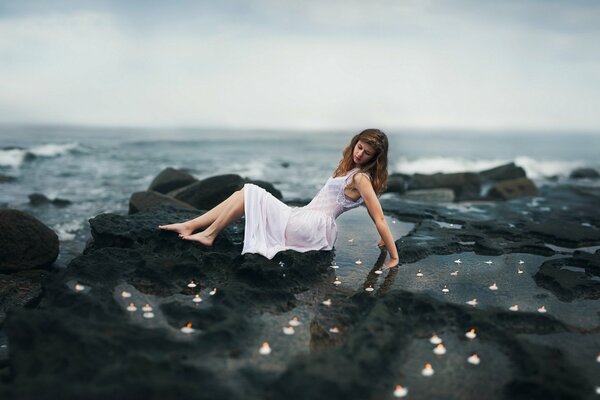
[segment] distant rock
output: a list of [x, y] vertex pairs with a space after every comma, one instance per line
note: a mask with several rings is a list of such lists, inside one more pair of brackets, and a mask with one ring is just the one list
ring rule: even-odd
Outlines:
[[59, 241], [56, 233], [31, 215], [18, 210], [10, 209], [0, 209], [0, 271], [10, 272], [40, 268], [46, 268], [52, 265], [58, 256], [59, 248]]
[[129, 202], [129, 215], [165, 204], [169, 204], [179, 208], [199, 211], [189, 204], [158, 192], [149, 190], [149, 191], [136, 192], [131, 195]]
[[451, 189], [428, 189], [426, 190], [410, 190], [405, 192], [401, 197], [402, 199], [430, 203], [434, 203], [453, 202], [455, 199], [454, 191]]
[[470, 200], [479, 198], [481, 185], [478, 173], [464, 172], [460, 173], [452, 173], [448, 174], [438, 173], [430, 175], [420, 174], [414, 174], [408, 185], [407, 190], [413, 190], [447, 188], [453, 190], [457, 201]]
[[13, 182], [17, 179], [14, 177], [0, 174], [0, 183], [6, 183]]
[[17, 307], [23, 307], [38, 301], [42, 294], [42, 281], [47, 278], [49, 272], [41, 270], [28, 270], [5, 275], [0, 274], [0, 326], [3, 323], [7, 312]]
[[592, 179], [596, 179], [600, 177], [600, 174], [595, 169], [591, 168], [579, 168], [571, 172], [570, 177], [570, 178], [577, 179], [587, 178]]
[[31, 204], [34, 206], [39, 206], [47, 204], [52, 204], [59, 207], [64, 207], [70, 205], [71, 201], [64, 199], [57, 198], [52, 200], [46, 196], [42, 194], [38, 193], [33, 193], [28, 196]]
[[165, 194], [172, 191], [189, 185], [198, 181], [195, 177], [186, 172], [169, 167], [159, 173], [153, 180], [148, 189], [149, 191], [153, 191]]
[[526, 177], [526, 173], [524, 169], [515, 165], [513, 162], [503, 165], [479, 172], [480, 179], [483, 183], [483, 181], [490, 181], [497, 182], [499, 181], [516, 179]]
[[509, 200], [517, 197], [534, 196], [537, 194], [537, 189], [534, 183], [529, 178], [519, 178], [517, 179], [501, 181], [493, 186], [489, 193], [489, 198], [494, 199]]

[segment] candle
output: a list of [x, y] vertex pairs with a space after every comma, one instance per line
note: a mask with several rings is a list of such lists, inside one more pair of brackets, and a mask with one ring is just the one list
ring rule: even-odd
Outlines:
[[454, 261], [454, 263], [459, 264], [460, 264], [463, 262], [459, 259], [458, 259]]
[[471, 364], [473, 365], [477, 365], [480, 363], [480, 359], [477, 354], [474, 354], [469, 357], [468, 357], [467, 361]]
[[450, 275], [455, 276], [457, 276], [459, 272], [458, 270], [455, 271], [450, 273]]
[[194, 332], [196, 330], [192, 327], [192, 323], [190, 322], [188, 322], [185, 326], [180, 329], [182, 333], [190, 334]]
[[600, 386], [597, 386], [596, 389], [596, 394], [600, 395]]
[[213, 288], [209, 293], [212, 297], [213, 296], [216, 294], [217, 290], [217, 288]]
[[194, 288], [198, 285], [192, 280], [191, 282], [187, 284], [187, 287], [192, 288]]
[[472, 306], [476, 306], [478, 303], [476, 298], [473, 298], [473, 299], [466, 302], [466, 304], [468, 304]]
[[284, 267], [285, 265], [286, 264], [282, 261], [280, 261], [279, 264], [280, 267]]
[[596, 359], [596, 362], [600, 363], [600, 353], [598, 353], [598, 355]]
[[365, 291], [370, 292], [374, 291], [374, 290], [372, 286], [373, 285], [368, 285], [370, 286], [366, 288]]
[[383, 274], [383, 271], [380, 269], [376, 270], [373, 272], [378, 275]]
[[268, 343], [269, 342], [264, 342], [261, 346], [259, 350], [259, 353], [262, 355], [269, 355], [271, 352], [272, 351]]
[[516, 304], [510, 307], [509, 308], [510, 311], [518, 311], [519, 309], [519, 308], [518, 304]]
[[126, 307], [127, 311], [131, 312], [135, 312], [137, 309], [137, 308], [134, 303], [131, 303]]
[[517, 270], [518, 274], [522, 274], [525, 272], [519, 268], [518, 267], [518, 272]]
[[439, 355], [444, 355], [446, 352], [446, 350], [443, 344], [438, 344], [433, 350], [434, 354]]
[[297, 326], [301, 325], [301, 323], [298, 318], [299, 317], [294, 316], [288, 323], [289, 323], [289, 325], [294, 327]]
[[434, 371], [431, 365], [432, 364], [427, 363], [424, 368], [421, 372], [423, 376], [432, 376], [434, 373]]
[[78, 292], [85, 290], [86, 288], [85, 286], [79, 283], [76, 283], [74, 286], [75, 291], [79, 291]]
[[519, 264], [521, 265], [525, 263], [523, 260], [519, 260]]
[[339, 267], [334, 260], [333, 262], [332, 260], [332, 264], [329, 266], [334, 269], [338, 269]]
[[322, 302], [322, 304], [326, 306], [331, 306], [332, 302], [331, 299], [327, 299]]
[[294, 328], [291, 326], [287, 326], [289, 327], [283, 327], [283, 333], [287, 335], [293, 335], [295, 332]]
[[144, 314], [143, 312], [143, 317], [149, 319], [154, 318], [154, 316], [155, 316], [153, 312], [145, 312]]
[[356, 262], [355, 260], [355, 264], [360, 265], [362, 264], [362, 262], [359, 258]]
[[147, 312], [151, 312], [153, 309], [149, 304], [145, 304], [142, 308], [142, 311]]
[[193, 302], [198, 303], [199, 303], [203, 301], [199, 294], [196, 294], [192, 300]]
[[335, 281], [332, 283], [335, 285], [340, 285], [341, 283], [341, 282], [337, 276], [336, 275]]
[[335, 333], [337, 333], [335, 334], [339, 333], [339, 329], [335, 326], [334, 326], [328, 330], [330, 331], [328, 332]]
[[469, 339], [475, 339], [477, 335], [476, 334], [475, 329], [472, 329], [465, 333], [465, 336]]
[[443, 289], [442, 290], [443, 293], [448, 293], [449, 291], [449, 290], [446, 285], [445, 285]]
[[394, 397], [399, 398], [401, 398], [406, 397], [408, 393], [408, 389], [400, 385], [397, 385], [393, 393]]
[[124, 291], [122, 291], [121, 294], [122, 297], [125, 298], [130, 298], [132, 296], [130, 292]]
[[484, 262], [489, 265], [493, 264], [494, 263], [490, 260], [488, 260]]
[[349, 244], [350, 243], [353, 243], [354, 242], [354, 238], [350, 238], [352, 239], [348, 239]]
[[493, 291], [499, 290], [498, 289], [498, 287], [495, 282], [490, 286], [489, 285], [489, 289]]
[[418, 277], [422, 277], [423, 275], [423, 274], [419, 268], [417, 275], [416, 273], [417, 278]]
[[398, 222], [396, 220], [392, 220], [392, 223], [395, 224]]
[[436, 335], [435, 334], [430, 338], [429, 342], [436, 345], [442, 343], [442, 339]]
[[547, 311], [545, 307], [545, 306], [542, 305], [541, 307], [536, 310], [540, 313], [546, 313]]

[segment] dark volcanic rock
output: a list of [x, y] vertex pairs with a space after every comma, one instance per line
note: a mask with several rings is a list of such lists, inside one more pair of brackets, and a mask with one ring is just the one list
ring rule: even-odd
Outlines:
[[474, 173], [465, 172], [463, 173], [453, 173], [447, 174], [439, 173], [430, 175], [420, 174], [414, 174], [408, 185], [409, 190], [431, 189], [440, 188], [448, 188], [453, 190], [458, 201], [476, 199], [480, 197], [481, 183], [478, 174]]
[[48, 267], [53, 264], [58, 256], [59, 244], [58, 237], [55, 232], [33, 217], [21, 211], [10, 209], [0, 209], [0, 271], [15, 271]]
[[519, 197], [530, 196], [535, 196], [537, 193], [537, 189], [533, 181], [527, 178], [519, 178], [511, 180], [501, 181], [493, 186], [489, 193], [489, 198], [507, 200]]
[[600, 253], [594, 254], [576, 251], [570, 258], [555, 259], [544, 262], [534, 277], [538, 285], [546, 288], [554, 293], [559, 299], [569, 302], [578, 299], [590, 299], [595, 300], [600, 299]]
[[153, 191], [165, 194], [172, 191], [191, 184], [198, 181], [193, 176], [186, 172], [169, 167], [158, 174], [151, 183], [148, 189], [149, 191]]
[[33, 193], [28, 196], [31, 204], [34, 206], [38, 206], [48, 204], [52, 204], [59, 207], [64, 207], [69, 205], [72, 203], [68, 200], [58, 198], [51, 200], [43, 194], [37, 193]]
[[48, 271], [38, 270], [31, 270], [13, 273], [8, 275], [0, 275], [0, 327], [4, 321], [6, 314], [9, 310], [34, 304], [40, 299], [42, 292], [42, 282], [48, 275]]
[[513, 162], [486, 170], [478, 173], [482, 181], [491, 181], [496, 182], [500, 181], [516, 179], [526, 177], [526, 174], [524, 169], [515, 165]]
[[575, 179], [588, 178], [596, 179], [600, 177], [600, 174], [595, 169], [591, 168], [580, 168], [571, 172], [570, 177]]
[[13, 182], [17, 179], [14, 177], [1, 174], [0, 175], [0, 183], [6, 183]]
[[194, 207], [184, 202], [157, 192], [149, 190], [150, 191], [136, 192], [131, 195], [129, 202], [129, 214], [133, 214], [164, 204], [169, 204], [175, 207], [191, 210], [196, 210]]
[[168, 193], [177, 199], [187, 203], [198, 209], [203, 209], [208, 210], [214, 207], [229, 197], [234, 192], [243, 187], [244, 181], [239, 175], [230, 174], [212, 177], [199, 181], [170, 193]]
[[406, 190], [410, 176], [403, 174], [395, 173], [389, 175], [387, 183], [387, 187], [386, 192], [404, 193]]

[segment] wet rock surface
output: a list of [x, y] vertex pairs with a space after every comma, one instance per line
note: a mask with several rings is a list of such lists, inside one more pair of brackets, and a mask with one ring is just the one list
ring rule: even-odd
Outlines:
[[[0, 398], [91, 398], [122, 398], [377, 399], [392, 399], [395, 384], [409, 387], [409, 398], [479, 399], [525, 399], [594, 398], [600, 372], [600, 317], [598, 310], [600, 243], [600, 217], [594, 192], [559, 186], [541, 188], [538, 195], [501, 202], [448, 203], [438, 204], [407, 201], [391, 193], [381, 199], [390, 227], [404, 229], [402, 238], [395, 230], [402, 266], [377, 275], [384, 258], [377, 251], [370, 221], [364, 209], [342, 215], [335, 252], [281, 252], [272, 261], [257, 255], [240, 255], [244, 229], [243, 219], [227, 228], [210, 249], [178, 239], [175, 233], [157, 230], [159, 224], [187, 219], [198, 213], [166, 205], [129, 215], [101, 214], [89, 221], [93, 239], [67, 269], [54, 271], [41, 284], [43, 294], [25, 308], [11, 308], [0, 328], [0, 346], [5, 336], [8, 350], [7, 365], [1, 375]], [[429, 337], [439, 334], [448, 352], [443, 356], [433, 355]], [[292, 335], [282, 333], [294, 316], [300, 322]], [[436, 374], [427, 378], [420, 374], [426, 363], [432, 364]], [[263, 341], [273, 349], [268, 356], [258, 353]], [[482, 359], [479, 365], [468, 364], [467, 358], [476, 353]], [[471, 328], [478, 333], [474, 340], [464, 336]], [[189, 323], [194, 330], [187, 334], [180, 330]], [[465, 303], [477, 297], [477, 306]]]

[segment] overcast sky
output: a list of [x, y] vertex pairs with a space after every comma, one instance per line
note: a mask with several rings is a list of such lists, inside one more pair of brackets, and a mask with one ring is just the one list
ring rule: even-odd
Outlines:
[[563, 130], [600, 131], [600, 1], [511, 1], [297, 0], [141, 1], [105, 0], [85, 1], [1, 0], [0, 5], [0, 123], [58, 123], [108, 126], [334, 129], [374, 126], [378, 127]]

